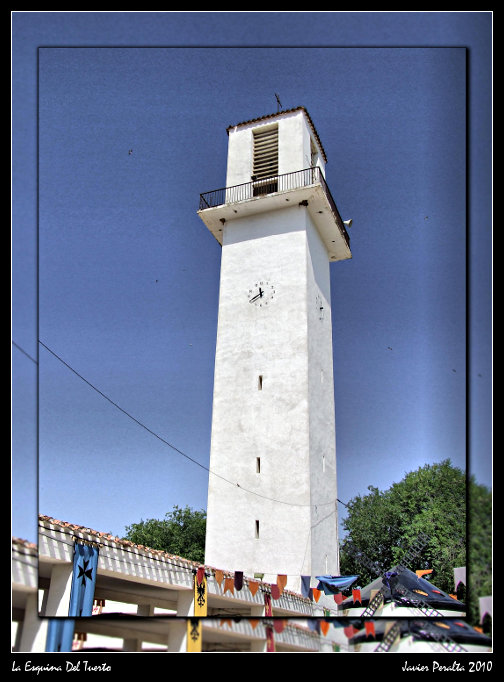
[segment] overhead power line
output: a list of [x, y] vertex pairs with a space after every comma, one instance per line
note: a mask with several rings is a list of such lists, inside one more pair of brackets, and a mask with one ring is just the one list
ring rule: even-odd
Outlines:
[[[252, 490], [245, 488], [238, 483], [230, 480], [215, 472], [192, 457], [188, 455], [147, 426], [118, 404], [78, 372], [54, 351], [39, 339], [39, 344], [86, 384], [126, 416], [133, 421], [139, 426], [180, 455], [199, 467], [229, 484], [243, 491], [266, 500], [295, 507], [324, 506], [330, 504], [334, 504], [334, 500], [316, 505], [307, 505], [284, 501], [262, 495]], [[341, 502], [338, 498], [336, 501]]]

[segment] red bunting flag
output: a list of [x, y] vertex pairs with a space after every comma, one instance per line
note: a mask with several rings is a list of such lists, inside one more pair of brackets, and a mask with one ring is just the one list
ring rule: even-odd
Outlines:
[[264, 592], [265, 610], [264, 614], [267, 618], [272, 616], [272, 610], [271, 597], [269, 594], [265, 593]]
[[200, 585], [202, 584], [205, 574], [205, 570], [204, 567], [199, 567], [197, 570], [196, 576], [197, 578], [197, 584]]
[[277, 600], [279, 599], [281, 595], [280, 589], [277, 584], [272, 584], [271, 587], [271, 595], [273, 599]]
[[355, 632], [357, 632], [352, 625], [350, 625], [344, 628], [344, 632], [348, 639], [349, 639], [354, 636]]
[[370, 635], [375, 636], [375, 625], [373, 621], [366, 621], [365, 625], [366, 637]]
[[353, 602], [356, 603], [356, 602], [361, 603], [361, 592], [359, 588], [357, 588], [352, 590]]
[[280, 633], [284, 630], [285, 624], [285, 620], [281, 619], [275, 619], [274, 624], [274, 628], [275, 632]]
[[344, 600], [344, 596], [342, 593], [338, 593], [334, 595], [334, 600], [338, 605], [342, 603]]

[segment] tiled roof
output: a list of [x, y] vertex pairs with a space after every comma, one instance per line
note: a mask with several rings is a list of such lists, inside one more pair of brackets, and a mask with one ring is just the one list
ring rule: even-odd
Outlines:
[[279, 111], [279, 112], [247, 120], [237, 124], [228, 126], [227, 131], [239, 126], [246, 125], [271, 118], [275, 118], [284, 114], [292, 113], [300, 110], [304, 112], [310, 124], [324, 158], [324, 161], [327, 162], [326, 154], [312, 120], [306, 108], [302, 106], [293, 108]]
[[159, 550], [135, 543], [126, 539], [111, 535], [110, 533], [97, 531], [88, 527], [59, 520], [45, 515], [39, 514], [39, 520], [44, 525], [46, 524], [54, 526], [58, 526], [63, 529], [77, 533], [87, 534], [96, 538], [96, 542], [105, 541], [109, 543], [113, 543], [121, 547], [135, 547], [143, 552], [159, 556], [164, 556], [168, 558], [179, 560], [195, 566], [200, 566], [201, 564], [179, 556], [171, 554], [163, 550]]

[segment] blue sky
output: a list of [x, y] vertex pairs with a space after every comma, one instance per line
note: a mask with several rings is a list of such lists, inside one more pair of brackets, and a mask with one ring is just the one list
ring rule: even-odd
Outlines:
[[276, 111], [276, 92], [285, 108], [304, 106], [309, 111], [328, 155], [327, 181], [344, 220], [351, 218], [352, 260], [331, 265], [338, 479], [338, 497], [344, 502], [374, 486], [385, 489], [419, 466], [448, 458], [464, 469], [468, 452], [476, 480], [491, 486], [491, 279], [490, 13], [100, 13], [26, 12], [13, 15], [13, 142], [12, 353], [13, 535], [36, 541], [36, 511], [121, 536], [128, 524], [147, 518], [160, 518], [174, 506], [206, 507], [220, 257], [220, 247], [197, 216], [199, 194], [225, 185], [227, 126]]

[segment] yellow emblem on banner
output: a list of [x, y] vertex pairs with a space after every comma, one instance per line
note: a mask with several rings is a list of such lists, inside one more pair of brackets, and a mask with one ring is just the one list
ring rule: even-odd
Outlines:
[[200, 619], [194, 618], [189, 618], [187, 621], [187, 652], [202, 652], [202, 624]]
[[207, 581], [206, 577], [202, 571], [198, 571], [194, 577], [194, 616], [203, 617], [207, 615]]

